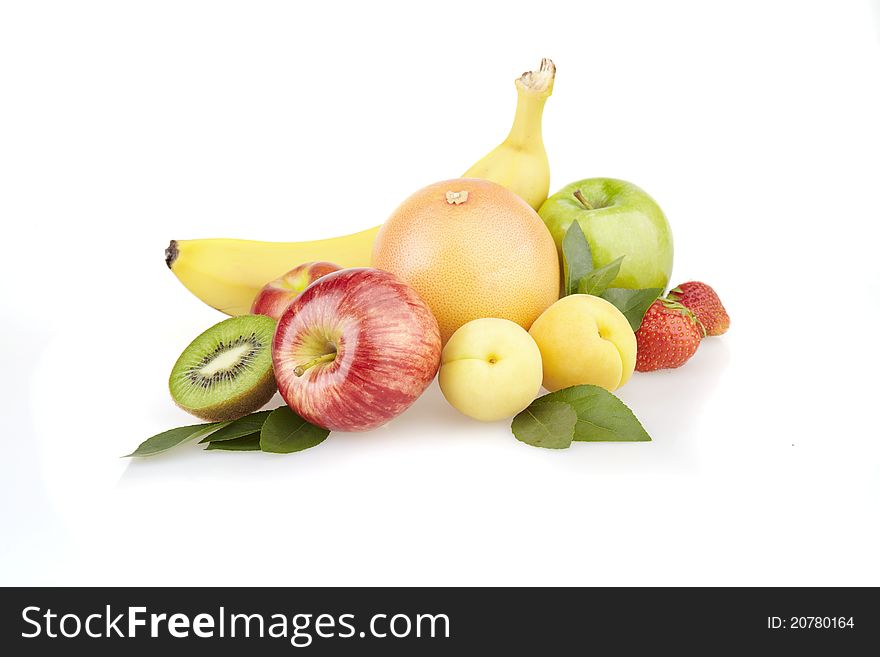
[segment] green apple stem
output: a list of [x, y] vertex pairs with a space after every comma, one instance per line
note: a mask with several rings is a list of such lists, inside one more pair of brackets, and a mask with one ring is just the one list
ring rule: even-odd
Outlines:
[[593, 206], [588, 202], [586, 198], [583, 194], [580, 189], [579, 189], [574, 192], [574, 197], [588, 210], [594, 210]]
[[316, 365], [323, 363], [332, 362], [336, 357], [336, 352], [332, 352], [312, 359], [299, 365], [294, 370], [294, 374], [298, 377], [302, 377], [305, 371]]

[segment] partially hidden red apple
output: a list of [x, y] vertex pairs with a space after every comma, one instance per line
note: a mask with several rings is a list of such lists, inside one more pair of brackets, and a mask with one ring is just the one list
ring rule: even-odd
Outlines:
[[279, 391], [288, 405], [307, 421], [332, 431], [365, 431], [381, 426], [407, 409], [423, 393], [439, 369], [441, 342], [438, 324], [428, 307], [411, 287], [391, 273], [371, 268], [352, 268], [329, 274], [312, 284], [291, 303], [280, 318], [273, 341], [273, 364]]
[[303, 263], [280, 277], [266, 284], [257, 295], [252, 305], [251, 314], [265, 315], [275, 319], [279, 319], [291, 301], [313, 282], [326, 275], [341, 269], [338, 265], [332, 263], [319, 261]]

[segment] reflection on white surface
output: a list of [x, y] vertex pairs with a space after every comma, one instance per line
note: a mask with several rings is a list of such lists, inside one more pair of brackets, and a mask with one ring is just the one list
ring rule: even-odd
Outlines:
[[[139, 579], [131, 560], [176, 556], [175, 544], [190, 545], [189, 552], [208, 561], [274, 544], [311, 544], [311, 549], [342, 550], [341, 545], [366, 542], [378, 550], [391, 549], [381, 527], [400, 522], [400, 528], [386, 530], [391, 541], [403, 539], [410, 549], [451, 540], [463, 522], [476, 536], [534, 512], [531, 522], [541, 525], [543, 495], [561, 487], [580, 486], [582, 495], [612, 474], [686, 473], [698, 469], [699, 451], [693, 431], [703, 401], [711, 395], [730, 355], [722, 342], [702, 351], [687, 371], [637, 375], [622, 393], [655, 437], [654, 444], [577, 444], [565, 452], [543, 451], [518, 443], [509, 431], [509, 422], [479, 424], [457, 413], [444, 400], [435, 382], [410, 410], [383, 429], [363, 434], [335, 434], [317, 448], [289, 456], [254, 453], [206, 452], [192, 443], [148, 459], [120, 459], [150, 433], [192, 421], [173, 406], [164, 391], [168, 357], [166, 346], [142, 354], [140, 376], [124, 385], [104, 387], [105, 400], [99, 417], [71, 432], [71, 423], [90, 415], [82, 412], [90, 391], [103, 385], [102, 371], [84, 370], [77, 389], [57, 397], [51, 414], [33, 412], [41, 482], [49, 503], [62, 521], [72, 546], [89, 546], [85, 569], [65, 574], [66, 581], [78, 581], [85, 573], [111, 583], [116, 576]], [[31, 381], [31, 399], [46, 399], [56, 387], [50, 373], [75, 359], [68, 346], [88, 340], [88, 327], [56, 337], [44, 348]], [[687, 413], [667, 413], [677, 394], [687, 395]], [[108, 337], [108, 350], [123, 350], [125, 339]], [[150, 565], [143, 576], [163, 577]], [[181, 566], [163, 563], [169, 574]], [[420, 527], [419, 533], [408, 534], [406, 527]], [[186, 577], [200, 578], [197, 569]]]
[[[377, 23], [367, 3], [348, 3], [345, 22], [330, 20], [338, 5], [286, 3], [272, 17], [211, 6], [209, 31], [198, 2], [141, 12], [130, 3], [108, 13], [60, 2], [50, 22], [36, 3], [19, 3], [13, 20], [0, 22], [0, 47], [18, 64], [3, 70], [3, 147], [0, 151], [0, 212], [7, 238], [0, 264], [3, 364], [0, 385], [4, 449], [0, 463], [0, 584], [878, 584], [880, 457], [876, 415], [878, 317], [875, 190], [880, 91], [876, 32], [866, 3], [801, 3], [795, 24], [788, 6], [748, 1], [723, 14], [709, 5], [585, 3], [588, 24], [604, 26], [584, 39], [584, 20], [559, 21], [568, 8], [549, 1], [528, 23], [487, 3], [449, 1], [448, 14], [465, 11], [459, 42], [482, 43], [478, 75], [455, 75], [456, 94], [437, 87], [454, 71], [474, 70], [474, 51], [450, 47], [448, 25], [417, 9]], [[221, 317], [184, 291], [159, 258], [169, 238], [221, 236], [305, 240], [375, 226], [417, 187], [458, 173], [504, 135], [513, 96], [512, 76], [546, 53], [560, 66], [557, 85], [545, 113], [545, 137], [554, 185], [602, 174], [632, 180], [654, 195], [674, 226], [677, 282], [697, 277], [716, 286], [733, 318], [730, 334], [704, 342], [694, 358], [680, 370], [637, 375], [620, 393], [655, 439], [649, 444], [579, 444], [562, 451], [532, 449], [511, 437], [508, 423], [478, 424], [451, 410], [434, 384], [408, 412], [381, 430], [362, 435], [337, 435], [301, 454], [205, 453], [192, 444], [140, 462], [120, 458], [148, 436], [193, 420], [173, 406], [165, 388], [172, 363], [189, 340]], [[404, 85], [384, 85], [384, 102], [361, 103], [351, 117], [352, 97], [376, 97], [375, 78], [361, 71], [386, 69], [390, 61]], [[320, 51], [323, 71], [309, 79], [310, 104], [291, 75]], [[491, 39], [526, 29], [537, 56], [518, 39]], [[289, 36], [305, 21], [316, 29]]]

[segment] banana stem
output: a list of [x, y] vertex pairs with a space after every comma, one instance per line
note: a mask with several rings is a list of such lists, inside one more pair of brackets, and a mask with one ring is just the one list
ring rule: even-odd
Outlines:
[[542, 93], [537, 93], [524, 88], [517, 87], [518, 97], [514, 122], [506, 141], [513, 144], [524, 146], [542, 140], [542, 115], [547, 96]]
[[538, 70], [526, 72], [515, 81], [518, 95], [516, 112], [512, 128], [506, 142], [523, 146], [542, 140], [542, 115], [545, 102], [552, 92], [556, 69], [551, 59], [543, 58]]
[[299, 365], [294, 369], [294, 373], [297, 377], [301, 377], [309, 369], [314, 366], [322, 363], [331, 362], [336, 358], [336, 352], [332, 352], [315, 358]]

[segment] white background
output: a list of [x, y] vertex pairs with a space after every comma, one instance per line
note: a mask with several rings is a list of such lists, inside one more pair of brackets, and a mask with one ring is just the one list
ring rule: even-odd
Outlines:
[[[863, 2], [544, 2], [536, 3], [9, 2], [0, 8], [0, 285], [2, 450], [0, 463], [0, 584], [403, 584], [803, 584], [880, 585], [877, 502], [880, 491], [880, 431], [876, 425], [880, 280], [877, 254], [880, 169], [880, 7]], [[295, 241], [343, 234], [378, 224], [414, 189], [463, 172], [506, 135], [515, 107], [514, 77], [552, 56], [559, 72], [544, 118], [554, 189], [581, 177], [610, 176], [632, 180], [652, 194], [668, 214], [677, 243], [673, 283], [699, 278], [717, 287], [733, 319], [729, 334], [705, 342], [680, 370], [637, 375], [620, 393], [655, 438], [651, 444], [577, 444], [567, 451], [541, 451], [516, 442], [505, 422], [483, 425], [457, 415], [433, 386], [405, 415], [371, 434], [334, 435], [318, 448], [292, 456], [202, 452], [192, 444], [143, 462], [119, 459], [147, 436], [191, 421], [166, 395], [166, 378], [175, 359], [193, 336], [222, 318], [188, 293], [165, 267], [161, 254], [169, 239], [221, 236]]]

